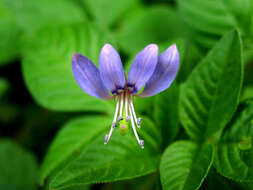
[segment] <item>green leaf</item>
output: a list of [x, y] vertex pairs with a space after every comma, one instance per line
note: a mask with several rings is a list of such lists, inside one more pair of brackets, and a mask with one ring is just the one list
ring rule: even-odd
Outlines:
[[90, 116], [86, 118], [79, 118], [72, 120], [64, 126], [62, 130], [58, 134], [51, 145], [48, 151], [41, 167], [40, 174], [40, 183], [43, 183], [46, 178], [51, 175], [54, 170], [58, 167], [63, 165], [67, 161], [72, 159], [78, 156], [83, 147], [88, 146], [100, 133], [104, 132], [105, 128], [109, 126], [111, 121], [109, 118], [102, 116]]
[[26, 32], [33, 32], [39, 28], [46, 25], [50, 24], [54, 25], [66, 23], [70, 23], [83, 21], [86, 17], [83, 12], [81, 8], [77, 4], [72, 1], [66, 0], [35, 0], [37, 1], [29, 0], [5, 0], [5, 3], [15, 16], [16, 21], [19, 27]]
[[90, 185], [86, 185], [82, 186], [78, 186], [66, 188], [62, 189], [64, 190], [90, 190], [91, 189]]
[[16, 24], [14, 15], [10, 12], [6, 6], [5, 7], [2, 0], [0, 2], [0, 34], [1, 38], [0, 45], [0, 66], [2, 66], [6, 64], [17, 56], [18, 52], [17, 42], [19, 35], [20, 31], [18, 26]]
[[243, 32], [245, 33], [249, 33], [250, 31], [250, 24], [251, 20], [250, 16], [253, 10], [253, 4], [252, 0], [243, 0], [239, 1], [235, 0], [223, 0], [224, 5], [225, 5], [227, 10], [236, 20], [237, 26], [242, 29]]
[[155, 99], [154, 108], [154, 117], [156, 125], [162, 129], [163, 140], [163, 144], [166, 146], [175, 139], [179, 131], [179, 117], [178, 112], [179, 92], [179, 86], [174, 83], [173, 83], [171, 87], [165, 91], [160, 94], [157, 95]]
[[147, 97], [145, 98], [135, 98], [134, 101], [134, 105], [137, 116], [138, 118], [138, 115], [142, 114], [143, 115], [149, 116], [151, 117], [153, 115], [154, 103], [155, 98], [153, 97]]
[[9, 84], [7, 80], [3, 78], [0, 77], [0, 100], [2, 98], [8, 89], [9, 88]]
[[[145, 139], [145, 148], [141, 149], [137, 142], [131, 129], [129, 131], [126, 135], [122, 136], [118, 127], [116, 127], [108, 144], [104, 146], [104, 134], [109, 132], [110, 125], [108, 125], [96, 136], [90, 137], [90, 141], [78, 150], [82, 153], [79, 157], [64, 165], [67, 167], [62, 167], [55, 177], [50, 179], [50, 188], [55, 190], [62, 189], [67, 187], [101, 182], [107, 182], [126, 179], [129, 179], [145, 175], [153, 172], [157, 170], [159, 161], [159, 149], [161, 140], [159, 129], [152, 124], [148, 119], [143, 118], [142, 129], [137, 129], [141, 139]], [[68, 133], [64, 132], [66, 136], [73, 138], [77, 135], [79, 136], [84, 135], [91, 129], [83, 125], [83, 132], [76, 131], [76, 127], [73, 125], [68, 127], [72, 132], [73, 136]], [[66, 141], [64, 139], [59, 136], [57, 141]], [[54, 149], [55, 153], [59, 150]], [[62, 150], [64, 147], [58, 147]], [[98, 119], [94, 118], [94, 122]], [[129, 123], [129, 129], [131, 126]]]
[[33, 155], [19, 147], [11, 141], [6, 139], [1, 139], [0, 142], [0, 189], [2, 186], [4, 190], [6, 189], [15, 190], [21, 189], [28, 190], [32, 190], [36, 189], [37, 175], [37, 164]]
[[251, 98], [253, 98], [253, 86], [246, 86], [243, 90], [243, 91], [242, 95], [241, 100], [245, 100]]
[[213, 147], [209, 144], [198, 145], [192, 142], [186, 141], [178, 141], [169, 146], [165, 151], [161, 159], [160, 168], [161, 180], [163, 189], [170, 190], [194, 190], [199, 188], [207, 174], [212, 164], [213, 158]]
[[172, 8], [161, 6], [155, 6], [144, 9], [138, 11], [133, 13], [127, 17], [121, 22], [122, 27], [118, 33], [118, 40], [119, 44], [124, 51], [129, 54], [135, 54], [142, 49], [147, 45], [151, 43], [157, 43], [159, 44], [170, 39], [175, 39], [179, 36], [180, 26], [180, 21], [178, 16], [176, 12]]
[[[188, 27], [189, 31], [188, 31], [192, 39], [203, 47], [209, 48], [213, 46], [222, 35], [236, 27], [239, 27], [243, 32], [243, 27], [247, 25], [247, 30], [249, 30], [250, 22], [249, 18], [250, 0], [244, 0], [240, 1], [232, 0], [214, 0], [210, 1], [194, 0], [178, 0], [179, 10], [181, 17]], [[235, 8], [237, 9], [235, 12]], [[240, 14], [237, 13], [240, 12]]]
[[27, 86], [32, 95], [38, 103], [47, 108], [56, 110], [67, 111], [89, 110], [111, 112], [112, 110], [111, 102], [98, 99], [88, 95], [81, 90], [74, 78], [72, 72], [71, 63], [71, 59], [74, 52], [82, 53], [84, 55], [90, 58], [95, 63], [97, 63], [100, 50], [103, 44], [110, 41], [104, 32], [100, 31], [99, 29], [88, 23], [77, 23], [79, 24], [57, 26], [55, 27], [46, 27], [39, 31], [32, 37], [24, 40], [24, 58], [22, 61], [22, 67], [24, 79]]
[[179, 112], [180, 116], [180, 120], [189, 136], [194, 139], [200, 141], [207, 140], [218, 132], [221, 131], [230, 120], [238, 104], [239, 97], [242, 83], [243, 69], [242, 70], [241, 46], [240, 39], [236, 31], [231, 31], [222, 38], [216, 45], [192, 72], [188, 79], [182, 87], [180, 95]]
[[253, 103], [252, 99], [246, 102], [241, 108], [242, 110], [239, 109], [238, 115], [232, 124], [226, 129], [222, 135], [221, 141], [217, 146], [215, 160], [214, 164], [219, 173], [226, 177], [236, 181], [245, 182], [253, 182]]
[[180, 60], [180, 69], [177, 76], [176, 81], [180, 83], [185, 81], [191, 73], [194, 68], [197, 64], [204, 56], [199, 47], [196, 46], [196, 44], [192, 43], [190, 39], [188, 39], [184, 41], [183, 46], [183, 56], [182, 58], [182, 53], [180, 52], [180, 48], [179, 46]]
[[217, 189], [228, 190], [248, 190], [252, 188], [244, 188], [244, 187], [246, 184], [237, 183], [226, 178], [220, 175], [215, 169], [216, 168], [211, 167], [210, 171], [209, 172], [207, 177], [202, 186], [204, 190], [213, 190]]
[[[246, 66], [250, 65], [253, 59], [253, 33], [252, 36], [248, 37], [250, 38], [245, 39], [243, 44], [244, 48], [243, 46], [244, 58], [243, 56], [245, 66]], [[252, 19], [252, 27], [253, 25], [253, 17]]]
[[139, 0], [120, 0], [122, 1], [114, 0], [95, 0], [97, 1], [91, 0], [82, 0], [83, 3], [89, 13], [98, 24], [104, 27], [109, 27], [113, 25], [130, 10], [139, 4]]
[[129, 180], [125, 180], [112, 183], [105, 183], [104, 188], [101, 189], [103, 190], [107, 190], [105, 189], [108, 188], [109, 185], [113, 190], [128, 190], [126, 189], [135, 190], [160, 190], [157, 188], [160, 183], [159, 173], [157, 172], [155, 173], [154, 173], [133, 179]]

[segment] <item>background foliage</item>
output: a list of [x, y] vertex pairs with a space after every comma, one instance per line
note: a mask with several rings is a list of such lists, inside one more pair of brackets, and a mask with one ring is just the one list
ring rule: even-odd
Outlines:
[[[149, 190], [211, 190], [215, 189], [232, 190], [253, 190], [253, 15], [253, 4], [252, 0], [116, 0], [0, 0], [0, 175], [0, 189], [7, 190], [91, 190], [95, 189], [108, 190], [132, 189]], [[116, 129], [109, 144], [104, 146], [103, 139], [110, 126], [114, 105], [114, 101], [102, 101], [89, 96], [82, 91], [74, 80], [71, 69], [71, 58], [74, 52], [82, 53], [97, 64], [100, 50], [104, 43], [112, 43], [120, 52], [125, 68], [129, 68], [136, 53], [150, 43], [158, 43], [160, 52], [173, 43], [177, 44], [180, 54], [180, 70], [176, 79], [170, 88], [154, 97], [135, 100], [137, 112], [143, 115], [143, 126], [139, 133], [145, 140], [145, 150], [139, 148], [131, 131], [122, 137]]]

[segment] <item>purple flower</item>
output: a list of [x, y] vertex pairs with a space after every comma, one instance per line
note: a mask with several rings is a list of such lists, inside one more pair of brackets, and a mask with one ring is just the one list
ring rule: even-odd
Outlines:
[[[105, 44], [100, 52], [99, 61], [99, 71], [89, 58], [83, 56], [80, 54], [74, 54], [72, 58], [72, 68], [75, 79], [81, 88], [88, 94], [101, 99], [112, 99], [113, 97], [117, 99], [116, 109], [110, 131], [105, 136], [104, 144], [107, 144], [117, 123], [120, 123], [120, 128], [123, 132], [126, 129], [128, 121], [131, 121], [133, 131], [138, 142], [142, 149], [144, 147], [144, 141], [140, 139], [137, 133], [135, 125], [140, 129], [141, 118], [136, 117], [133, 101], [133, 96], [144, 97], [152, 96], [165, 90], [169, 87], [175, 78], [179, 67], [179, 54], [175, 44], [171, 46], [159, 56], [158, 53], [158, 46], [154, 44], [151, 44], [147, 46], [140, 52], [136, 55], [127, 77], [124, 71], [120, 57], [118, 53], [110, 44]], [[139, 94], [137, 94], [144, 85], [145, 85], [144, 90]], [[108, 89], [111, 92], [112, 96], [108, 93]]]

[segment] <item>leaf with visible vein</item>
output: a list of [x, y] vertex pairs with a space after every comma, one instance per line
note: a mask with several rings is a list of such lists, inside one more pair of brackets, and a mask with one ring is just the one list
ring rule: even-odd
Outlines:
[[240, 1], [234, 0], [214, 0], [210, 1], [196, 0], [178, 0], [179, 10], [180, 14], [188, 29], [188, 33], [194, 41], [203, 47], [207, 48], [211, 48], [220, 38], [223, 35], [234, 28], [239, 28], [241, 32], [245, 33], [249, 33], [250, 27], [250, 18], [249, 20], [252, 5], [251, 0], [244, 0]]
[[192, 72], [188, 79], [182, 87], [180, 95], [179, 110], [180, 120], [189, 136], [198, 141], [205, 141], [214, 136], [217, 132], [221, 131], [230, 120], [236, 109], [239, 101], [239, 97], [242, 83], [243, 71], [242, 67], [243, 65], [242, 61], [241, 44], [239, 36], [236, 31], [231, 31], [224, 36]]
[[22, 69], [25, 82], [32, 95], [38, 103], [47, 108], [55, 110], [66, 111], [95, 111], [112, 112], [112, 101], [106, 101], [95, 98], [83, 92], [76, 82], [72, 73], [71, 62], [71, 58], [74, 52], [81, 53], [89, 58], [96, 63], [97, 63], [100, 50], [104, 43], [109, 42], [110, 38], [103, 32], [91, 24], [85, 22], [83, 23], [79, 23], [68, 25], [46, 27], [40, 30], [31, 38], [25, 38], [23, 47], [24, 57], [22, 61]]
[[219, 173], [230, 179], [242, 182], [253, 182], [253, 99], [246, 101], [238, 111], [238, 115], [234, 121], [224, 132], [221, 139], [216, 148], [215, 160], [214, 164]]
[[90, 116], [86, 118], [77, 118], [66, 124], [56, 137], [50, 147], [41, 167], [40, 174], [40, 183], [43, 183], [45, 179], [51, 175], [56, 168], [63, 167], [62, 165], [69, 160], [76, 158], [80, 153], [83, 147], [88, 146], [88, 144], [92, 142], [94, 138], [95, 138], [101, 133], [105, 131], [105, 129], [109, 127], [111, 122], [110, 118], [102, 116]]
[[[153, 125], [147, 118], [143, 118], [142, 129], [139, 130], [140, 138], [145, 140], [145, 148], [141, 149], [137, 142], [130, 128], [129, 133], [124, 136], [120, 135], [119, 127], [116, 127], [108, 144], [104, 146], [104, 134], [109, 131], [109, 126], [97, 136], [93, 138], [91, 142], [82, 147], [80, 156], [66, 165], [66, 167], [59, 171], [57, 175], [50, 179], [50, 188], [55, 190], [62, 189], [67, 187], [101, 182], [107, 182], [126, 179], [129, 179], [145, 175], [156, 171], [158, 167], [160, 155], [159, 153], [161, 140], [160, 141], [161, 135], [158, 128]], [[131, 128], [130, 124], [128, 127]]]
[[199, 188], [207, 174], [212, 164], [213, 158], [213, 150], [212, 145], [208, 144], [199, 145], [189, 141], [179, 141], [170, 145], [165, 151], [162, 157], [160, 165], [161, 182], [164, 190], [195, 190]]

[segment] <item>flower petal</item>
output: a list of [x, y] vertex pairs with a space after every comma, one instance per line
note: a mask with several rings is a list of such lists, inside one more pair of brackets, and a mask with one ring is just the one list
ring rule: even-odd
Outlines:
[[112, 98], [107, 91], [100, 77], [99, 71], [96, 67], [92, 62], [92, 61], [85, 57], [80, 54], [74, 54], [72, 58], [72, 69], [74, 77], [77, 82], [82, 89], [88, 94], [101, 99], [108, 99]]
[[125, 85], [125, 75], [124, 71], [120, 57], [118, 53], [110, 44], [105, 44], [101, 50], [99, 58], [99, 69], [101, 78], [104, 84], [112, 93], [113, 94], [117, 94], [117, 90], [121, 90], [124, 89]]
[[175, 78], [177, 74], [179, 66], [179, 53], [175, 44], [171, 46], [159, 56], [158, 61], [158, 63], [153, 74], [149, 80], [147, 82], [145, 87], [143, 91], [139, 96], [144, 97], [152, 96], [165, 90], [169, 87]]
[[131, 67], [128, 74], [128, 78], [127, 82], [128, 90], [134, 94], [138, 92], [141, 88], [149, 79], [153, 73], [155, 69], [156, 65], [158, 61], [158, 46], [155, 44], [151, 44], [147, 46], [140, 52], [139, 52], [135, 58]]

